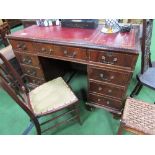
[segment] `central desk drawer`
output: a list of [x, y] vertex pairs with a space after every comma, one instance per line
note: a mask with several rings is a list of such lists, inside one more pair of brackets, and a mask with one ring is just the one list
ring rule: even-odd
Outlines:
[[107, 51], [90, 50], [89, 50], [90, 54], [90, 61], [91, 61], [103, 64], [113, 65], [125, 67], [130, 68], [132, 69], [134, 66], [137, 59], [137, 56], [135, 55], [128, 54], [115, 52]]
[[88, 60], [89, 58], [88, 54], [86, 50], [87, 49], [81, 48], [70, 47], [64, 46], [54, 46], [54, 52], [56, 56], [59, 56], [69, 58], [79, 59], [80, 61], [80, 59], [83, 60]]
[[130, 75], [131, 73], [120, 71], [116, 70], [108, 69], [103, 68], [103, 69], [94, 68], [89, 66], [88, 69], [89, 78], [91, 79], [98, 80], [104, 82], [112, 83], [117, 85], [124, 86], [128, 83], [130, 79]]
[[106, 95], [114, 97], [120, 99], [122, 99], [125, 93], [125, 89], [120, 87], [116, 87], [108, 84], [103, 84], [103, 83], [101, 84], [90, 81], [89, 90], [91, 92], [93, 92]]
[[41, 69], [33, 67], [25, 66], [26, 65], [21, 65], [21, 67], [23, 71], [23, 73], [28, 75], [31, 76], [41, 78], [42, 78], [43, 80], [44, 76]]
[[48, 55], [52, 55], [54, 51], [54, 45], [50, 44], [42, 43], [37, 43], [36, 42], [35, 47], [38, 53]]
[[100, 106], [113, 108], [119, 110], [122, 108], [122, 102], [118, 100], [115, 100], [110, 98], [110, 99], [106, 97], [97, 95], [95, 94], [90, 93], [88, 98], [88, 102], [93, 103]]

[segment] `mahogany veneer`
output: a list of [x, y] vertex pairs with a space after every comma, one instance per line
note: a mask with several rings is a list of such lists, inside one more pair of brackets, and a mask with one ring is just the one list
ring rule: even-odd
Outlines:
[[18, 60], [22, 67], [24, 73], [27, 77], [29, 81], [33, 85], [39, 85], [46, 81], [43, 69], [40, 61], [38, 57], [42, 57], [55, 59], [69, 61], [87, 65], [88, 83], [89, 88], [88, 93], [88, 99], [87, 104], [95, 107], [104, 108], [108, 110], [113, 113], [120, 114], [123, 107], [124, 100], [126, 96], [126, 91], [127, 89], [134, 70], [138, 55], [139, 47], [139, 27], [135, 27], [129, 33], [125, 33], [107, 34], [101, 33], [101, 25], [96, 29], [65, 28], [59, 26], [43, 27], [39, 27], [34, 25], [25, 29], [14, 33], [8, 36], [9, 40], [13, 47], [14, 52]]

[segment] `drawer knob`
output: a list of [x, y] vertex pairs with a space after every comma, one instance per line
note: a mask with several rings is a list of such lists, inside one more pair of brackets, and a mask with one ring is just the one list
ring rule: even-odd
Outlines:
[[47, 50], [45, 48], [41, 48], [41, 51], [44, 52]]
[[111, 80], [114, 79], [114, 76], [111, 76], [110, 78]]
[[65, 57], [66, 56], [72, 58], [74, 58], [76, 55], [77, 54], [75, 50], [73, 53], [72, 51], [70, 55], [66, 49], [64, 52]]
[[115, 58], [114, 57], [113, 62], [117, 62], [117, 58]]
[[104, 76], [103, 72], [102, 74], [101, 72], [100, 76], [102, 79], [103, 80], [107, 81], [109, 80], [105, 77]]
[[23, 50], [26, 50], [27, 48], [25, 44], [23, 44], [22, 47]]
[[17, 48], [21, 48], [22, 46], [21, 42], [20, 44], [19, 42], [17, 45]]
[[110, 89], [109, 88], [108, 93], [111, 93], [113, 91]]
[[102, 100], [98, 98], [98, 100], [96, 101], [100, 102]]
[[102, 89], [102, 87], [99, 87], [98, 90], [101, 91]]
[[110, 103], [110, 101], [107, 101], [106, 104], [109, 105]]

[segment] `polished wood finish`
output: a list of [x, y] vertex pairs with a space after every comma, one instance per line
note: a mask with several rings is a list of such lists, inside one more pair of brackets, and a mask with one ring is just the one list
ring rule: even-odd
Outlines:
[[[63, 60], [69, 62], [73, 62], [87, 65], [88, 83], [88, 95], [87, 104], [95, 107], [104, 108], [114, 113], [121, 114], [121, 112], [126, 94], [126, 91], [134, 70], [139, 50], [139, 27], [137, 26], [132, 29], [130, 33], [123, 33], [107, 34], [101, 33], [102, 25], [99, 25], [97, 29], [64, 28], [59, 26], [43, 27], [39, 27], [34, 25], [25, 29], [14, 33], [8, 36], [9, 39], [13, 47], [15, 53], [21, 65], [28, 63], [26, 68], [32, 68], [36, 71], [35, 76], [31, 74], [32, 72], [30, 71], [31, 76], [27, 74], [26, 70], [23, 69], [24, 73], [30, 77], [38, 78], [45, 81], [47, 80], [45, 73], [43, 69], [44, 68], [39, 58], [51, 58], [51, 60]], [[98, 101], [98, 98], [101, 98], [101, 101]], [[54, 71], [54, 68], [51, 69]], [[42, 72], [38, 71], [42, 70]]]

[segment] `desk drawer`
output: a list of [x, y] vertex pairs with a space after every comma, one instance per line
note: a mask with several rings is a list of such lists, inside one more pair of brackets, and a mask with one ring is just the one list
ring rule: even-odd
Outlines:
[[124, 86], [129, 82], [131, 73], [120, 71], [116, 70], [108, 69], [103, 68], [103, 69], [94, 68], [89, 66], [88, 69], [89, 78], [91, 79], [98, 80], [104, 82], [112, 83], [115, 84], [119, 85]]
[[15, 51], [26, 52], [34, 52], [34, 47], [32, 42], [23, 41], [17, 40], [10, 40], [10, 42], [12, 46]]
[[33, 67], [22, 65], [21, 66], [22, 70], [24, 74], [35, 77], [42, 78], [43, 80], [44, 76], [41, 69]]
[[59, 56], [69, 58], [77, 59], [81, 60], [79, 59], [84, 60], [88, 60], [89, 58], [88, 54], [86, 50], [87, 49], [79, 48], [72, 47], [60, 46], [54, 46], [54, 52], [56, 56]]
[[46, 80], [35, 78], [30, 76], [26, 76], [26, 79], [28, 83], [31, 83], [39, 86], [40, 85], [46, 82], [44, 81]]
[[90, 61], [91, 61], [103, 64], [113, 65], [125, 67], [130, 68], [133, 69], [136, 62], [137, 58], [137, 55], [130, 54], [129, 56], [129, 54], [119, 53], [107, 51], [101, 51], [93, 50], [89, 50], [90, 54]]
[[36, 43], [35, 46], [36, 49], [39, 54], [48, 55], [52, 55], [54, 51], [54, 45], [50, 44]]
[[107, 84], [103, 84], [103, 83], [101, 84], [90, 81], [89, 90], [91, 92], [95, 92], [97, 93], [106, 95], [114, 97], [120, 99], [122, 99], [125, 93], [125, 87], [124, 89], [120, 87], [115, 87], [111, 85]]
[[121, 110], [122, 106], [122, 102], [118, 100], [116, 100], [102, 96], [90, 93], [88, 98], [88, 102], [92, 102], [91, 103], [99, 105], [105, 107], [103, 106], [108, 107], [115, 109], [120, 110]]
[[35, 56], [27, 54], [20, 54], [16, 52], [15, 51], [16, 56], [22, 65], [23, 64], [30, 65], [34, 66], [39, 67], [39, 61], [37, 56]]

